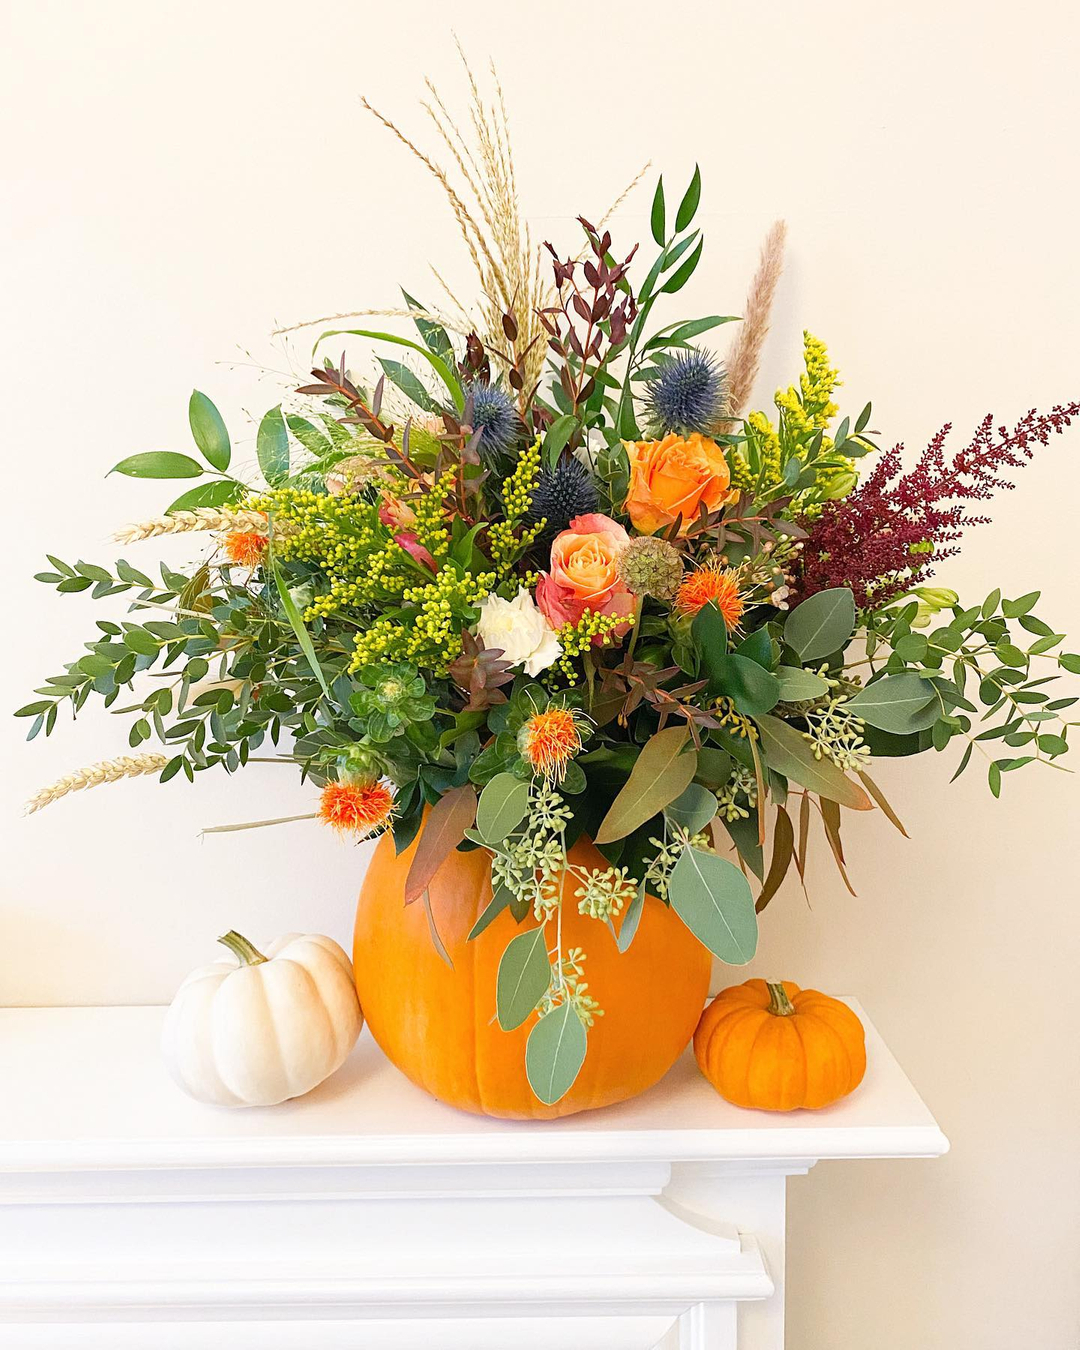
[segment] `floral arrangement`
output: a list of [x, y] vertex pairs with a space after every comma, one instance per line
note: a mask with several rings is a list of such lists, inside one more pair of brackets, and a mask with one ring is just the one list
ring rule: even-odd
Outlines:
[[[1052, 690], [1061, 671], [1080, 672], [1080, 656], [1061, 652], [1062, 634], [1035, 614], [1038, 592], [1007, 599], [996, 589], [973, 605], [929, 580], [1005, 478], [1080, 413], [1077, 402], [1024, 415], [1010, 431], [987, 416], [964, 447], [949, 453], [946, 426], [907, 470], [900, 449], [878, 450], [869, 405], [847, 417], [837, 407], [838, 374], [822, 341], [806, 333], [800, 376], [763, 411], [747, 408], [780, 268], [783, 227], [770, 233], [731, 347], [722, 360], [707, 345], [732, 316], [656, 318], [691, 279], [702, 256], [698, 172], [671, 212], [661, 178], [652, 197], [650, 257], [582, 216], [580, 251], [533, 250], [519, 216], [504, 115], [474, 96], [475, 154], [436, 100], [432, 113], [465, 180], [462, 188], [410, 143], [446, 190], [481, 280], [478, 310], [443, 312], [404, 295], [413, 337], [375, 327], [331, 328], [315, 344], [358, 338], [374, 346], [378, 379], [353, 374], [344, 357], [319, 360], [293, 401], [262, 416], [255, 440], [259, 477], [234, 474], [230, 436], [213, 402], [196, 391], [188, 408], [196, 455], [166, 451], [133, 454], [113, 470], [135, 478], [200, 480], [157, 516], [120, 534], [127, 543], [190, 531], [209, 546], [186, 571], [51, 560], [39, 579], [59, 592], [128, 597], [127, 619], [102, 619], [82, 652], [20, 709], [33, 737], [96, 697], [129, 720], [129, 756], [74, 774], [35, 797], [32, 810], [89, 785], [150, 772], [168, 780], [274, 760], [297, 767], [309, 816], [361, 839], [391, 830], [397, 851], [414, 848], [404, 900], [425, 905], [427, 885], [453, 849], [490, 852], [493, 896], [474, 934], [507, 909], [522, 927], [505, 949], [495, 1012], [507, 1027], [535, 1012], [536, 1076], [548, 1101], [569, 1088], [584, 1058], [586, 1037], [554, 1075], [548, 1058], [566, 1054], [548, 1019], [588, 1028], [603, 1011], [587, 987], [587, 951], [534, 941], [563, 902], [562, 876], [571, 867], [578, 910], [611, 929], [622, 951], [633, 942], [646, 892], [665, 902], [717, 958], [738, 965], [754, 955], [758, 918], [793, 864], [801, 880], [817, 823], [846, 883], [841, 813], [877, 808], [904, 830], [870, 773], [874, 759], [963, 747], [954, 778], [978, 755], [996, 797], [1005, 775], [1031, 763], [1057, 767], [1076, 700]], [[606, 866], [574, 869], [566, 850], [583, 834], [596, 842]]]

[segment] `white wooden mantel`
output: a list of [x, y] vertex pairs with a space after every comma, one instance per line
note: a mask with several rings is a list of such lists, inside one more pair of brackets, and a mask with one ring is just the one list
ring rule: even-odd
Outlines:
[[229, 1110], [197, 1105], [173, 1086], [159, 1059], [157, 1044], [163, 1009], [145, 1008], [0, 1009], [0, 1346], [21, 1350], [432, 1350], [782, 1350], [786, 1180], [822, 1160], [939, 1156], [948, 1141], [869, 1022], [867, 1079], [851, 1098], [825, 1111], [774, 1115], [735, 1109], [715, 1095], [688, 1054], [656, 1089], [622, 1106], [536, 1125], [485, 1120], [442, 1106], [414, 1087], [384, 1059], [367, 1032], [340, 1073], [305, 1098], [270, 1109]]

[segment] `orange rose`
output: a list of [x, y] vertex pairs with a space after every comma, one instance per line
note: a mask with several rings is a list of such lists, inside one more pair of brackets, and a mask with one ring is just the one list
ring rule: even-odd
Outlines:
[[714, 441], [695, 432], [686, 438], [671, 432], [660, 441], [624, 442], [630, 465], [630, 479], [625, 508], [635, 528], [641, 533], [650, 535], [670, 525], [681, 515], [680, 535], [684, 535], [696, 519], [702, 504], [711, 512], [723, 504], [737, 499], [738, 492], [730, 490], [730, 473], [723, 451]]
[[537, 604], [553, 627], [557, 628], [568, 622], [576, 622], [587, 609], [607, 615], [633, 615], [635, 600], [619, 577], [617, 569], [618, 558], [629, 542], [629, 536], [623, 527], [605, 515], [594, 513], [573, 518], [568, 529], [557, 535], [552, 545], [550, 571], [540, 577], [536, 591]]

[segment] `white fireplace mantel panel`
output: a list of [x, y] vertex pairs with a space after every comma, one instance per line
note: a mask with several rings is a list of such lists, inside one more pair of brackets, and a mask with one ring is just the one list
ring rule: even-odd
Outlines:
[[192, 1103], [167, 1078], [156, 1048], [163, 1010], [154, 1008], [0, 1009], [0, 1343], [19, 1347], [206, 1350], [228, 1342], [232, 1350], [332, 1350], [345, 1345], [384, 1350], [573, 1346], [577, 1350], [782, 1350], [785, 1180], [825, 1158], [933, 1157], [948, 1148], [942, 1133], [869, 1023], [867, 1078], [854, 1096], [823, 1112], [782, 1115], [742, 1111], [719, 1100], [688, 1054], [652, 1092], [619, 1107], [539, 1124], [490, 1121], [444, 1107], [407, 1083], [365, 1035], [341, 1073], [308, 1096], [272, 1109], [228, 1110]]

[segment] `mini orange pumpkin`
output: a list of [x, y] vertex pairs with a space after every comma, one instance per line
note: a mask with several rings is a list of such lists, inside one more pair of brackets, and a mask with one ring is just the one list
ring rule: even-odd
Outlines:
[[722, 991], [704, 1011], [694, 1037], [694, 1051], [701, 1070], [723, 1098], [739, 1106], [778, 1111], [823, 1107], [851, 1093], [863, 1079], [866, 1063], [864, 1028], [856, 1015], [845, 1003], [814, 990], [802, 990], [795, 983], [752, 979]]

